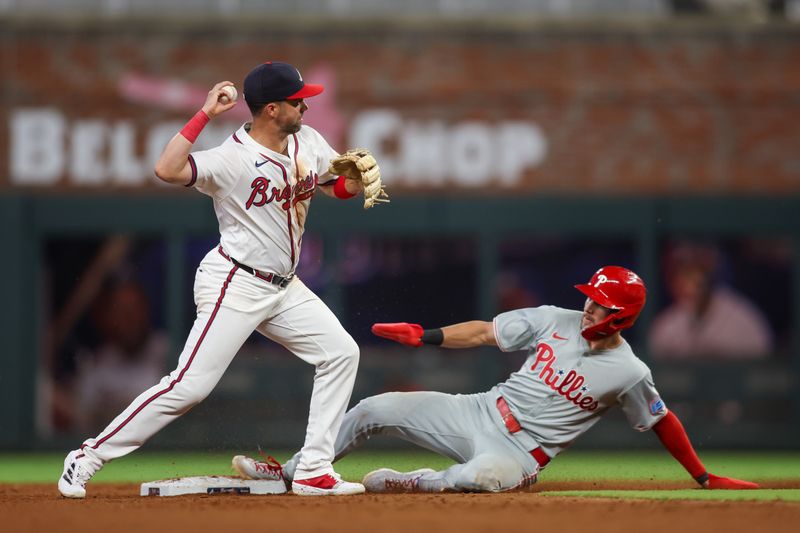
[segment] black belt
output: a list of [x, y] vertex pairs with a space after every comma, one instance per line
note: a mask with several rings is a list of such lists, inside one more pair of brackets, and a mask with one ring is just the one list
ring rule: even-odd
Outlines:
[[249, 266], [239, 262], [234, 258], [225, 253], [221, 246], [219, 246], [218, 250], [221, 255], [241, 269], [250, 274], [258, 278], [275, 285], [281, 288], [285, 288], [293, 279], [294, 275], [292, 275], [285, 277], [272, 273], [263, 273]]

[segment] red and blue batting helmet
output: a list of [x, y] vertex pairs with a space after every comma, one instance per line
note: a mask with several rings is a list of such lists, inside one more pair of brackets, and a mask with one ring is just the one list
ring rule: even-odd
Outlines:
[[575, 287], [593, 301], [602, 306], [612, 310], [611, 314], [604, 320], [583, 330], [581, 335], [588, 340], [596, 340], [613, 334], [618, 331], [629, 328], [633, 325], [644, 306], [646, 301], [646, 288], [641, 278], [630, 270], [617, 266], [606, 266], [599, 269], [592, 277], [588, 284], [580, 284]]

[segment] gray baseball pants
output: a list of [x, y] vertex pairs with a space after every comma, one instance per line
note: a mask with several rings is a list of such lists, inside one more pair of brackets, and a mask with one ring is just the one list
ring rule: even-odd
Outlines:
[[[423, 492], [455, 491], [460, 492], [499, 492], [523, 487], [534, 483], [540, 467], [531, 456], [517, 446], [498, 428], [492, 400], [487, 397], [488, 393], [471, 395], [454, 395], [435, 392], [393, 392], [366, 398], [345, 414], [334, 448], [335, 460], [341, 459], [376, 434], [394, 436], [450, 458], [459, 463], [445, 470], [423, 475], [419, 480], [418, 489]], [[293, 477], [298, 458], [296, 453], [284, 466], [284, 473], [289, 480]]]

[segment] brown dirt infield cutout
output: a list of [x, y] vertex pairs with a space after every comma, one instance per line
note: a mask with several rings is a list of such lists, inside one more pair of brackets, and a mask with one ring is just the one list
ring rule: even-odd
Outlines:
[[[619, 500], [554, 497], [543, 497], [540, 492], [560, 490], [603, 489], [661, 489], [690, 488], [688, 483], [640, 482], [613, 482], [542, 482], [526, 493], [482, 494], [458, 494], [366, 495], [343, 497], [306, 498], [292, 495], [266, 496], [217, 495], [213, 496], [139, 497], [139, 484], [90, 483], [86, 500], [66, 500], [59, 495], [55, 484], [0, 484], [0, 529], [5, 532], [70, 532], [137, 533], [214, 531], [219, 533], [245, 531], [338, 532], [403, 533], [487, 531], [583, 532], [590, 533], [641, 531], [649, 533], [685, 533], [696, 530], [706, 533], [796, 532], [800, 521], [800, 504], [787, 502], [744, 502]], [[800, 488], [800, 481], [764, 483], [764, 488]]]

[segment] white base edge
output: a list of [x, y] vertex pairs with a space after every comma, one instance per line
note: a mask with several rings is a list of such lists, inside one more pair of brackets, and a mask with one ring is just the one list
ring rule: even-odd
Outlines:
[[206, 494], [210, 495], [221, 494], [256, 495], [283, 494], [287, 492], [284, 482], [280, 480], [248, 480], [237, 478], [213, 476], [200, 476], [153, 481], [140, 484], [140, 496], [175, 496], [197, 494]]

